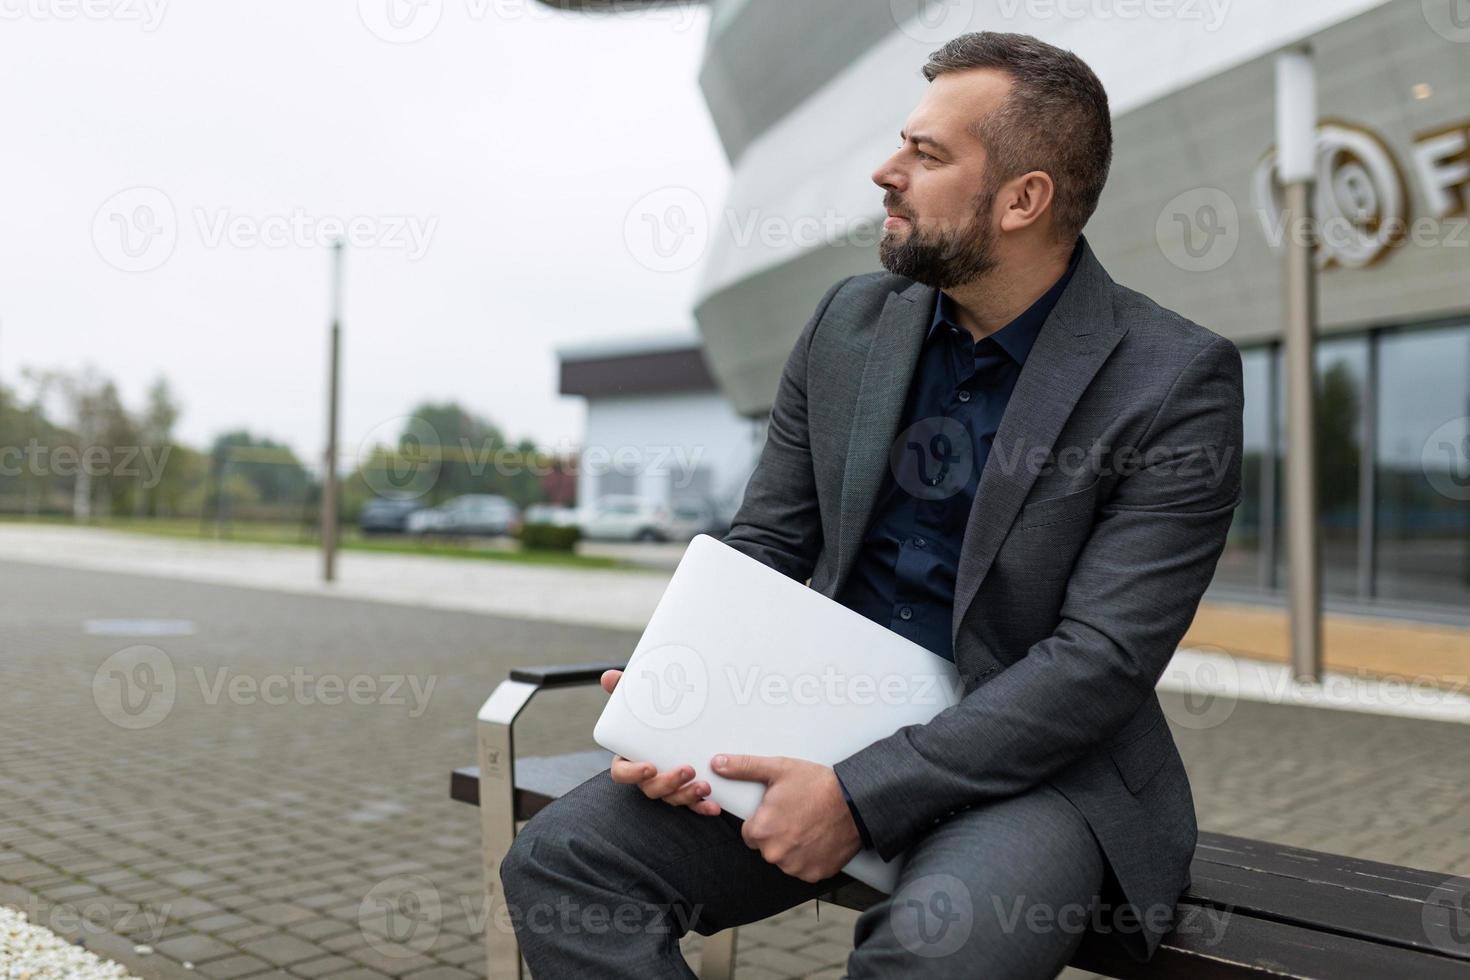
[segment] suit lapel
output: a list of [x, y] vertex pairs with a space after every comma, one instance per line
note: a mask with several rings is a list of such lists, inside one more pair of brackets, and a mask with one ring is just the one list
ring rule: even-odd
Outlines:
[[1059, 433], [1084, 390], [1128, 328], [1114, 323], [1110, 279], [1086, 243], [1075, 273], [1044, 324], [1018, 378], [978, 485], [961, 548], [952, 621], [952, 640], [957, 639], [959, 627], [1015, 517], [1038, 474], [1028, 459], [1050, 456]]
[[932, 316], [938, 290], [916, 283], [888, 295], [864, 364], [852, 422], [842, 485], [834, 595], [841, 586], [856, 556], [888, 464], [889, 449], [897, 433], [907, 393]]

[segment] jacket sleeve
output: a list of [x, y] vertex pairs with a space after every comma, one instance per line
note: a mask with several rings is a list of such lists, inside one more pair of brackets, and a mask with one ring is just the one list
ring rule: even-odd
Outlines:
[[832, 299], [851, 276], [830, 287], [799, 336], [785, 363], [769, 418], [766, 442], [745, 489], [743, 499], [723, 542], [803, 583], [810, 577], [822, 545], [822, 531], [809, 438], [807, 403], [807, 379], [811, 341]]
[[1172, 384], [1146, 430], [1131, 468], [1114, 461], [1120, 476], [1101, 508], [1070, 576], [1056, 629], [991, 679], [926, 724], [908, 726], [837, 763], [834, 769], [861, 812], [879, 853], [888, 860], [905, 850], [934, 823], [965, 807], [1025, 791], [1100, 746], [1121, 729], [1149, 697], [1192, 620], [1221, 553], [1241, 491], [1243, 391], [1240, 353], [1231, 341], [1220, 337], [1197, 352]]

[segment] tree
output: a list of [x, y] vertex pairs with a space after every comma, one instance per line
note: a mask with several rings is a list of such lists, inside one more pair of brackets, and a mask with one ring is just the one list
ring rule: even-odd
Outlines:
[[[206, 505], [213, 507], [259, 504], [263, 510], [279, 513], [288, 508], [300, 508], [311, 498], [315, 482], [292, 450], [284, 444], [264, 437], [258, 437], [245, 430], [237, 430], [217, 436], [210, 453], [216, 490], [207, 496]], [[248, 493], [239, 492], [247, 486], [251, 489]]]
[[181, 413], [181, 409], [166, 379], [160, 375], [148, 389], [146, 406], [138, 426], [140, 434], [140, 454], [149, 455], [135, 495], [134, 514], [156, 516], [166, 509], [160, 505], [163, 500], [177, 501], [187, 487], [181, 484], [185, 474], [178, 464], [169, 469], [169, 458], [175, 455], [177, 448], [173, 441], [173, 430]]

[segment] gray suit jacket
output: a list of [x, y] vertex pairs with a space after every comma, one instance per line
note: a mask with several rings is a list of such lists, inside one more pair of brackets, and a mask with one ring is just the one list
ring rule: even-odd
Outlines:
[[[1189, 782], [1154, 690], [1212, 577], [1241, 494], [1242, 368], [1235, 344], [1115, 283], [1087, 247], [1025, 363], [983, 471], [963, 539], [952, 622], [954, 654], [966, 697], [927, 724], [907, 727], [838, 763], [835, 767], [885, 859], [903, 851], [949, 814], [1048, 782], [1074, 803], [1089, 822], [1111, 868], [1105, 914], [1134, 956], [1150, 956], [1169, 925], [1177, 896], [1187, 886], [1197, 830]], [[764, 448], [725, 542], [831, 597], [840, 592], [873, 511], [937, 290], [882, 271], [844, 279], [829, 290], [799, 336], [780, 379]]]

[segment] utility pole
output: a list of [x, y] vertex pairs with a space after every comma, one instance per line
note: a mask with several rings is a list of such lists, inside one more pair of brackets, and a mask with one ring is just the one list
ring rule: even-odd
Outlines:
[[343, 242], [339, 239], [333, 245], [333, 277], [329, 357], [328, 427], [324, 459], [321, 508], [322, 572], [324, 581], [330, 583], [335, 580], [338, 539], [338, 487], [337, 472], [338, 450], [339, 374], [343, 265]]
[[1322, 681], [1321, 555], [1318, 509], [1315, 415], [1315, 330], [1317, 300], [1312, 199], [1316, 170], [1317, 97], [1313, 58], [1309, 49], [1299, 48], [1280, 53], [1276, 63], [1277, 160], [1285, 193], [1286, 267], [1285, 385], [1287, 398], [1286, 487], [1289, 626], [1292, 672], [1298, 683]]

